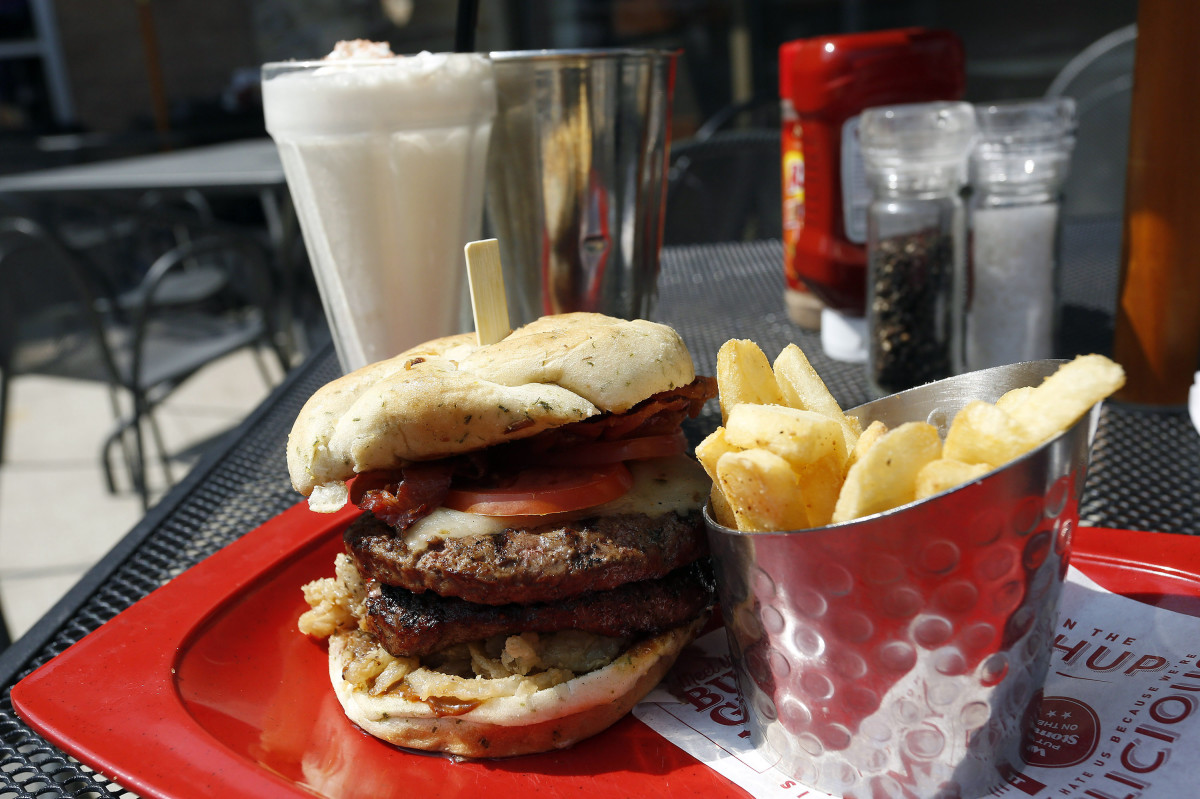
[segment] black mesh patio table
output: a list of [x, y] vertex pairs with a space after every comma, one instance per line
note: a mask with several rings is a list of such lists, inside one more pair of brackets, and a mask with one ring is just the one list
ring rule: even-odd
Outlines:
[[[9, 690], [17, 681], [156, 588], [298, 501], [288, 481], [284, 455], [286, 436], [304, 400], [340, 372], [331, 348], [317, 351], [106, 556], [27, 634], [0, 656], [0, 799], [59, 796], [122, 797], [125, 789], [76, 762], [31, 730], [13, 711]], [[657, 318], [678, 328], [693, 352], [699, 373], [714, 374], [717, 348], [729, 338], [753, 338], [771, 357], [792, 341], [801, 345], [844, 408], [870, 400], [863, 367], [831, 360], [821, 350], [818, 335], [791, 324], [784, 309], [780, 242], [761, 242], [677, 247], [664, 250]], [[1081, 510], [1083, 524], [1200, 535], [1200, 439], [1183, 409], [1142, 409], [1107, 403], [1101, 416]], [[1071, 341], [1064, 342], [1064, 356], [1084, 349], [1107, 350], [1116, 288], [1116, 225], [1068, 228], [1062, 295], [1065, 316], [1073, 320]], [[718, 423], [716, 404], [712, 404], [687, 430], [693, 443]], [[30, 536], [53, 536], [53, 531], [29, 531]]]

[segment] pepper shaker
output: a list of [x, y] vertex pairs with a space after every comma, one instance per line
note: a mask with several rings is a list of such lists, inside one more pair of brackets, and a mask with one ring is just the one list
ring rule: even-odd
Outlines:
[[1060, 198], [1074, 144], [1075, 104], [1072, 98], [1051, 98], [976, 106], [979, 135], [970, 158], [971, 196], [969, 214], [971, 237], [965, 319], [965, 362], [969, 370], [1053, 357], [1056, 311]]
[[961, 294], [966, 232], [962, 198], [967, 158], [977, 129], [973, 105], [963, 102], [935, 102], [880, 107], [865, 111], [860, 122], [860, 139], [872, 198], [867, 215], [868, 297], [868, 380], [873, 391], [882, 396], [961, 372]]

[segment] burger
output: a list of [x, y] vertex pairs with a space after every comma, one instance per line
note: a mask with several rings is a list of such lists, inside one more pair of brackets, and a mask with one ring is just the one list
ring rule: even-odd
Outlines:
[[334, 512], [353, 502], [364, 511], [346, 528], [333, 575], [302, 587], [309, 608], [298, 620], [301, 632], [328, 641], [329, 676], [346, 715], [367, 733], [400, 746], [470, 757], [502, 757], [563, 748], [611, 726], [657, 683], [708, 618], [715, 592], [701, 512], [712, 484], [689, 455], [681, 425], [717, 393], [714, 379], [696, 376], [690, 355], [677, 332], [662, 324], [577, 313], [543, 317], [484, 347], [470, 334], [438, 339], [335, 380], [317, 391], [301, 410], [289, 438], [287, 457], [292, 483], [316, 512]]

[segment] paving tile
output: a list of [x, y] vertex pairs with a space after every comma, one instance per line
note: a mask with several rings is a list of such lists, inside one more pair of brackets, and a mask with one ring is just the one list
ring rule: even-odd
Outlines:
[[243, 413], [248, 403], [257, 404], [281, 378], [281, 369], [274, 357], [264, 354], [262, 358], [270, 382], [264, 379], [263, 373], [253, 354], [245, 349], [234, 353], [208, 367], [180, 386], [168, 399], [166, 406], [176, 408], [204, 408], [216, 411], [223, 409]]
[[22, 635], [40, 619], [85, 573], [86, 569], [80, 568], [60, 572], [38, 573], [24, 577], [0, 577], [0, 607], [3, 611], [10, 635], [14, 641]]
[[[19, 375], [11, 382], [6, 455], [0, 467], [0, 601], [12, 633], [17, 636], [32, 624], [142, 517], [141, 500], [133, 493], [123, 461], [114, 457], [119, 493], [108, 493], [100, 465], [100, 447], [114, 424], [106, 387], [101, 384], [35, 375]], [[250, 353], [243, 352], [232, 355], [195, 375], [155, 411], [170, 453], [176, 481], [200, 458], [202, 445], [237, 425], [270, 391]], [[157, 462], [152, 462], [148, 471], [155, 499], [166, 488]], [[268, 363], [273, 383], [281, 378], [278, 364]]]
[[12, 468], [38, 467], [44, 465], [91, 465], [98, 462], [101, 442], [113, 427], [114, 419], [106, 386], [99, 383], [71, 380], [59, 377], [20, 374], [11, 379], [4, 459], [4, 466]]
[[134, 494], [109, 495], [98, 467], [41, 465], [37, 468], [14, 468], [6, 465], [0, 472], [0, 577], [18, 576], [26, 570], [41, 570], [62, 565], [85, 568], [105, 554], [142, 517], [141, 502]]

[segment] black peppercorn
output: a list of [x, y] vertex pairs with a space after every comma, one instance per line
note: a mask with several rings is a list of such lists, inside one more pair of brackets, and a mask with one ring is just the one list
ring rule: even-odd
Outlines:
[[937, 229], [924, 229], [913, 233], [882, 239], [872, 248], [870, 265], [871, 285], [870, 372], [874, 386], [887, 394], [952, 375], [951, 294], [954, 266], [953, 237]]

